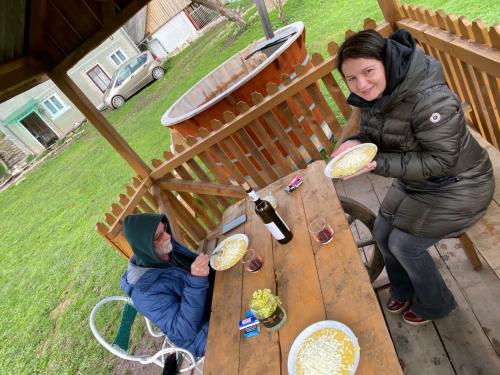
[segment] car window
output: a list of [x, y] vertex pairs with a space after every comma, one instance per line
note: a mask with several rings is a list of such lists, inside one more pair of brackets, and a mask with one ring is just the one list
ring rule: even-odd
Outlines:
[[130, 64], [129, 64], [120, 69], [120, 70], [116, 78], [116, 85], [114, 86], [120, 86], [123, 82], [125, 79], [129, 77], [131, 73], [131, 69]]
[[130, 66], [132, 72], [134, 72], [138, 69], [146, 62], [147, 58], [147, 54], [142, 54], [140, 55], [129, 63], [129, 67]]

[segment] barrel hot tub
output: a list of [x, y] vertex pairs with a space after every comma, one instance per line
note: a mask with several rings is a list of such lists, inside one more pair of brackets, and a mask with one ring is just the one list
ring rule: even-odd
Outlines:
[[203, 127], [211, 130], [210, 122], [214, 119], [222, 120], [224, 111], [231, 111], [236, 114], [236, 103], [243, 101], [252, 105], [251, 94], [256, 91], [265, 95], [267, 82], [279, 83], [281, 74], [285, 73], [294, 76], [294, 70], [297, 65], [308, 64], [308, 56], [305, 44], [305, 30], [302, 22], [297, 22], [275, 31], [273, 39], [262, 39], [252, 44], [226, 61], [207, 75], [180, 98], [165, 112], [161, 119], [162, 124], [171, 129], [172, 139], [173, 144], [181, 143], [179, 135], [183, 137], [197, 135], [199, 128]]

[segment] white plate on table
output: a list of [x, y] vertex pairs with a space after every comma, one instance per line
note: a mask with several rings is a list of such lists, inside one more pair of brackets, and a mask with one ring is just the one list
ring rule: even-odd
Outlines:
[[[337, 321], [329, 320], [317, 322], [304, 329], [296, 338], [293, 343], [289, 352], [288, 359], [288, 369], [289, 375], [336, 375], [334, 368], [336, 356], [340, 354], [340, 350], [347, 350], [347, 354], [345, 354], [343, 360], [350, 369], [349, 375], [355, 374], [357, 368], [359, 363], [360, 353], [358, 341], [351, 329], [344, 324]], [[303, 367], [311, 364], [317, 367], [302, 373]]]
[[249, 244], [249, 238], [244, 234], [239, 233], [228, 237], [219, 243], [210, 256], [210, 265], [214, 270], [221, 271], [231, 268], [238, 263], [245, 253]]
[[362, 143], [346, 150], [342, 152], [328, 162], [324, 170], [325, 176], [331, 178], [341, 178], [349, 176], [353, 174], [373, 160], [376, 154], [378, 149], [376, 145], [372, 143]]

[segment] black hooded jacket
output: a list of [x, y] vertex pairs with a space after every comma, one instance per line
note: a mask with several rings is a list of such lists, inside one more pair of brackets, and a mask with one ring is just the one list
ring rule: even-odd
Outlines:
[[460, 100], [447, 86], [439, 63], [416, 48], [414, 40], [406, 30], [399, 30], [388, 39], [384, 64], [386, 69], [387, 89], [379, 100], [368, 102], [354, 95], [349, 96], [349, 103], [361, 108], [361, 121], [358, 136], [361, 142], [372, 142], [378, 146], [379, 152], [375, 159], [377, 166], [373, 173], [398, 179], [387, 195], [379, 212], [396, 227], [414, 235], [428, 237], [442, 237], [459, 233], [479, 219], [484, 213], [493, 196], [494, 184], [491, 163], [486, 152], [474, 139], [467, 130]]

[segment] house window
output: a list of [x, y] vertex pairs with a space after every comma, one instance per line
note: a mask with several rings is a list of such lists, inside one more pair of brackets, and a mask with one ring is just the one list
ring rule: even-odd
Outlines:
[[88, 73], [87, 74], [94, 84], [98, 87], [101, 92], [105, 92], [105, 91], [109, 84], [111, 80], [110, 78], [101, 67], [100, 65], [96, 65], [86, 72]]
[[123, 51], [122, 49], [117, 49], [115, 52], [110, 55], [110, 58], [116, 66], [119, 66], [128, 59], [126, 55]]
[[50, 113], [52, 117], [55, 117], [59, 115], [63, 112], [68, 109], [68, 108], [60, 98], [57, 94], [53, 94], [43, 101], [43, 103], [45, 107]]

